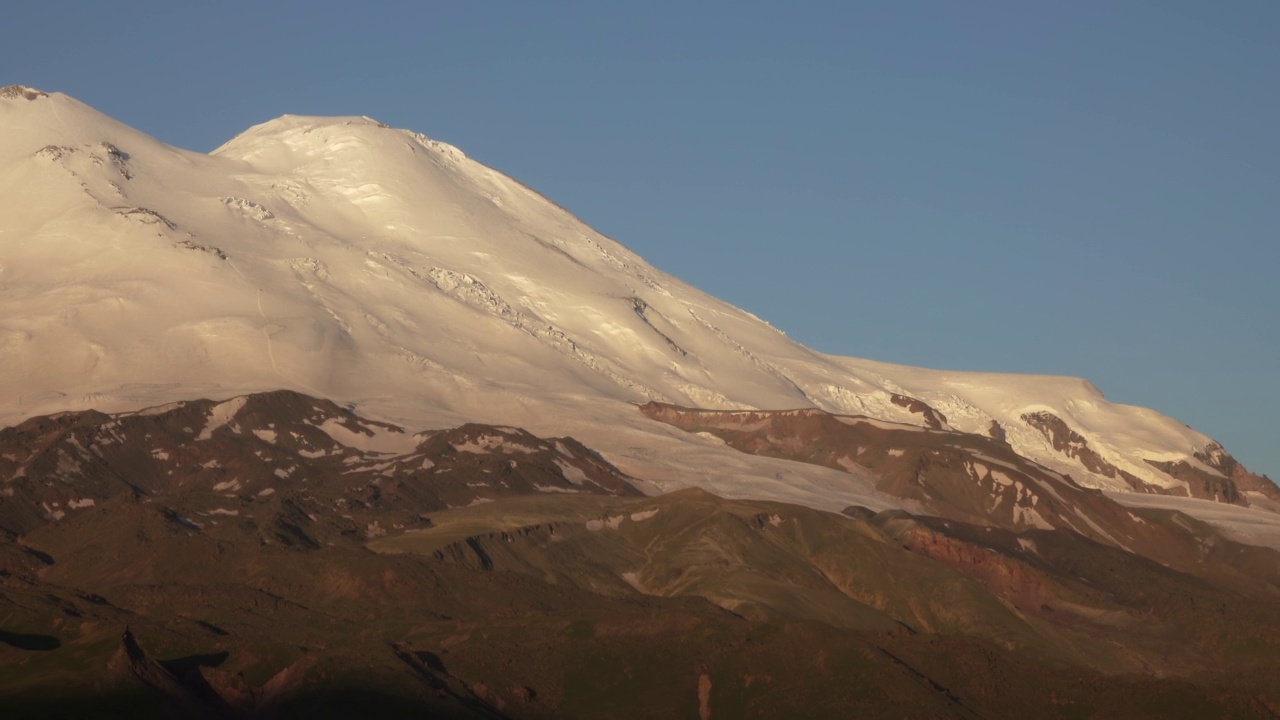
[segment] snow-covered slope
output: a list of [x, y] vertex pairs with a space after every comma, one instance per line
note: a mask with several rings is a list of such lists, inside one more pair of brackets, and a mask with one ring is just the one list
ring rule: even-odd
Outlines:
[[362, 412], [419, 428], [466, 420], [523, 425], [540, 434], [574, 434], [629, 472], [668, 488], [698, 484], [725, 495], [777, 498], [823, 507], [895, 505], [843, 473], [736, 455], [709, 440], [688, 437], [639, 415], [632, 403], [655, 400], [703, 408], [818, 408], [914, 424], [941, 423], [966, 432], [1002, 432], [1017, 452], [1099, 488], [1187, 494], [1192, 484], [1147, 462], [1183, 463], [1199, 472], [1223, 475], [1212, 439], [1154, 411], [1109, 403], [1086, 381], [1070, 378], [934, 371], [824, 355], [797, 344], [763, 321], [664, 274], [535, 192], [443, 143], [362, 117], [284, 117], [253, 127], [207, 156], [168, 146], [63, 95], [11, 87], [0, 92], [0, 424], [63, 409], [125, 410], [175, 400], [287, 388], [350, 403]]

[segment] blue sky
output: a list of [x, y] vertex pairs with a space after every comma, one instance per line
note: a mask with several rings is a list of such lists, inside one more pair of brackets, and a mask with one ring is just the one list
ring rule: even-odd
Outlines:
[[874, 3], [605, 3], [159, 3], [43, 2], [7, 9], [0, 81], [63, 91], [174, 145], [208, 151], [251, 125], [285, 113], [366, 115], [446, 141], [539, 190], [672, 274], [755, 313], [820, 351], [933, 367], [1068, 374], [1090, 378], [1112, 400], [1151, 406], [1218, 438], [1249, 467], [1280, 479], [1280, 432], [1273, 418], [1280, 403], [1280, 236], [1280, 3], [1268, 0], [1230, 2], [878, 2]]

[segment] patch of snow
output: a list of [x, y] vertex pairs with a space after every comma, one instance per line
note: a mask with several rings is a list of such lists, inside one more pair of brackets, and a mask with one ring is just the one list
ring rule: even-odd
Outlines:
[[999, 494], [995, 494], [993, 497], [993, 502], [990, 508], [987, 509], [988, 514], [994, 515], [995, 511], [1002, 505], [1005, 499], [1005, 495]]
[[1043, 518], [1035, 508], [1015, 504], [1013, 507], [1013, 521], [1017, 524], [1024, 525], [1040, 529], [1054, 529], [1053, 525]]
[[602, 519], [596, 519], [588, 520], [585, 524], [586, 529], [593, 532], [607, 528], [617, 530], [626, 516], [624, 515], [619, 515], [615, 516], [607, 516]]
[[866, 470], [859, 465], [847, 456], [842, 456], [836, 461], [839, 466], [850, 472], [856, 472]]
[[582, 485], [590, 480], [581, 469], [560, 460], [555, 461], [565, 479], [571, 483], [577, 485]]
[[404, 454], [413, 450], [416, 445], [414, 437], [410, 433], [397, 432], [378, 426], [369, 426], [365, 428], [370, 434], [352, 431], [335, 419], [328, 419], [317, 426], [339, 445], [367, 452]]
[[135, 414], [142, 417], [155, 416], [167, 413], [180, 408], [187, 403], [178, 401], [147, 408], [137, 411]]
[[992, 469], [988, 471], [991, 479], [996, 483], [1004, 487], [1008, 487], [1014, 484], [1015, 481], [1002, 471]]
[[218, 404], [210, 409], [206, 424], [196, 440], [202, 441], [209, 440], [215, 431], [231, 422], [239, 411], [247, 404], [247, 397], [240, 396]]
[[515, 452], [525, 454], [536, 452], [536, 448], [532, 448], [499, 435], [481, 435], [473, 440], [466, 443], [450, 445], [457, 451], [476, 454], [480, 454], [498, 451]]

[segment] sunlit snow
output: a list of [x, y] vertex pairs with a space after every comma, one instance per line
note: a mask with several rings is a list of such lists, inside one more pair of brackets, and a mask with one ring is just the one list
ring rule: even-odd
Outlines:
[[[574, 436], [656, 492], [698, 485], [727, 497], [779, 499], [837, 511], [852, 503], [880, 510], [905, 504], [875, 491], [866, 478], [830, 469], [747, 455], [649, 420], [632, 404], [649, 400], [723, 409], [808, 408], [923, 427], [924, 418], [891, 401], [894, 394], [918, 398], [945, 415], [952, 429], [983, 434], [998, 420], [1014, 450], [1087, 484], [1121, 492], [1123, 481], [1094, 475], [1058, 452], [1020, 416], [1045, 408], [1083, 436], [1103, 459], [1153, 485], [1172, 487], [1176, 482], [1144, 461], [1150, 457], [1187, 459], [1211, 439], [1152, 410], [1109, 403], [1090, 383], [1075, 378], [939, 371], [824, 355], [796, 343], [763, 321], [666, 275], [537, 193], [445, 144], [362, 117], [284, 117], [253, 127], [208, 155], [172, 148], [56, 92], [45, 98], [0, 98], [0, 378], [0, 425], [66, 409], [130, 410], [196, 397], [226, 398], [284, 387], [347, 403], [359, 413], [405, 426], [411, 433], [355, 432], [332, 420], [320, 427], [341, 446], [400, 454], [414, 448], [413, 431], [473, 421], [520, 426], [542, 436]], [[232, 424], [242, 400], [215, 405], [196, 438], [203, 441]]]

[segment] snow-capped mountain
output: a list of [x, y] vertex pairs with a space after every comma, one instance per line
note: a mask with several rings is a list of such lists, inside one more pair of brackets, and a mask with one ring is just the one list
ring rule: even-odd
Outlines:
[[287, 388], [348, 404], [364, 414], [418, 429], [466, 421], [521, 425], [540, 435], [573, 434], [628, 473], [667, 489], [698, 485], [727, 496], [787, 500], [821, 508], [902, 506], [902, 500], [877, 492], [862, 474], [740, 454], [712, 438], [687, 434], [643, 416], [634, 405], [651, 401], [707, 410], [816, 408], [830, 413], [998, 437], [1018, 454], [1089, 487], [1268, 506], [1275, 486], [1243, 469], [1212, 439], [1152, 410], [1108, 402], [1090, 383], [1074, 378], [928, 370], [823, 354], [804, 347], [761, 320], [667, 275], [522, 184], [431, 138], [361, 117], [284, 117], [253, 127], [208, 155], [173, 148], [63, 95], [14, 86], [0, 94], [0, 425], [61, 410], [125, 411], [162, 403]]

